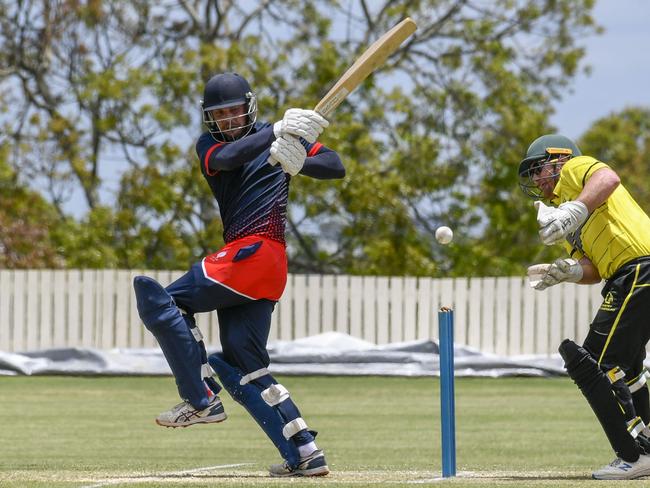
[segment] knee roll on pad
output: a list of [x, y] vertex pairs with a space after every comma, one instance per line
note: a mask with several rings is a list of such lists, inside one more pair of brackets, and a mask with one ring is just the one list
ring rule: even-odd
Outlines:
[[[138, 312], [144, 324], [157, 340], [174, 375], [180, 396], [197, 409], [207, 408], [209, 402], [202, 374], [202, 354], [201, 347], [191, 332], [192, 318], [182, 316], [173, 299], [161, 285], [153, 279], [143, 276], [139, 276], [134, 279], [134, 288], [136, 296]], [[212, 388], [217, 387], [215, 394], [220, 389], [214, 380]]]
[[628, 427], [617, 398], [613, 394], [612, 384], [593, 357], [584, 349], [566, 338], [559, 347], [559, 352], [563, 359], [568, 373], [579, 388], [596, 415], [613, 449], [619, 457], [628, 462], [634, 462], [638, 460], [640, 452], [638, 444], [628, 431]]
[[156, 335], [156, 333], [169, 327], [171, 322], [182, 320], [180, 313], [172, 298], [162, 286], [157, 281], [145, 276], [138, 276], [134, 278], [134, 287], [139, 315], [147, 329]]
[[285, 429], [289, 424], [278, 409], [268, 404], [262, 396], [262, 389], [255, 384], [250, 382], [250, 375], [243, 375], [242, 371], [226, 362], [220, 354], [211, 354], [208, 359], [210, 364], [217, 374], [223, 385], [235, 401], [244, 406], [274, 444], [282, 456], [293, 469], [300, 464], [300, 455], [295, 443], [285, 435]]

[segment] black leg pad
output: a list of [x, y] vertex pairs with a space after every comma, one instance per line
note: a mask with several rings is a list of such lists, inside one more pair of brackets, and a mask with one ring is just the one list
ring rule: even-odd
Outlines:
[[626, 422], [618, 402], [615, 396], [610, 382], [593, 357], [584, 349], [569, 339], [565, 339], [559, 347], [559, 352], [563, 359], [568, 373], [580, 390], [596, 415], [611, 445], [617, 456], [628, 462], [635, 462], [639, 459], [640, 450], [636, 441], [628, 432]]
[[634, 406], [636, 412], [642, 419], [647, 426], [650, 422], [650, 398], [647, 385], [645, 385], [633, 393], [632, 395]]

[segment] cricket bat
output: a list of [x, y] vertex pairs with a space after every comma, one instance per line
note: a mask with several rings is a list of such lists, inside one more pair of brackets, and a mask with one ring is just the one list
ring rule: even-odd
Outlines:
[[[354, 89], [358, 86], [374, 71], [383, 64], [390, 55], [396, 51], [399, 47], [416, 29], [416, 24], [411, 18], [407, 17], [375, 41], [345, 72], [336, 83], [318, 103], [313, 110], [328, 119], [333, 112]], [[273, 165], [278, 163], [271, 154], [267, 161]]]
[[416, 23], [408, 16], [383, 35], [370, 46], [339, 79], [336, 83], [318, 103], [313, 109], [328, 120], [332, 113], [354, 89], [362, 83], [371, 73], [384, 64], [388, 57], [397, 50], [400, 46], [416, 29]]

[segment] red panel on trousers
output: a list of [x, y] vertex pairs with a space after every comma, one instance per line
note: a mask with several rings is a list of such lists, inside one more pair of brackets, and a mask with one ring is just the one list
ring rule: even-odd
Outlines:
[[284, 244], [266, 237], [257, 235], [251, 235], [231, 242], [215, 253], [204, 258], [202, 263], [205, 277], [227, 287], [235, 292], [253, 299], [260, 299], [279, 300], [285, 288], [287, 279], [287, 258]]

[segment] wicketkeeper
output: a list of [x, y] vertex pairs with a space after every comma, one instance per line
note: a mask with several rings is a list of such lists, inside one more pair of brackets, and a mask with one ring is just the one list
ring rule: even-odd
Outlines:
[[617, 457], [614, 461], [593, 473], [595, 479], [631, 479], [650, 475], [650, 399], [646, 382], [649, 374], [644, 365], [650, 332], [650, 219], [623, 186], [616, 172], [606, 164], [591, 157], [582, 155], [575, 143], [566, 137], [554, 134], [541, 136], [532, 143], [519, 167], [519, 183], [524, 192], [535, 199], [540, 238], [545, 245], [563, 244], [569, 254], [569, 258], [559, 258], [549, 264], [537, 264], [528, 268], [528, 275], [532, 286], [539, 291], [565, 281], [591, 285], [606, 279], [602, 292], [603, 301], [590, 326], [589, 332], [582, 346], [566, 338], [558, 348], [569, 375], [581, 390], [600, 422]]
[[[218, 203], [224, 230], [225, 247], [194, 264], [186, 274], [166, 288], [146, 276], [135, 277], [134, 284], [139, 314], [146, 327], [156, 338], [174, 375], [182, 402], [157, 417], [156, 422], [161, 426], [184, 427], [199, 423], [221, 422], [227, 418], [218, 395], [222, 385], [236, 401], [244, 406], [279, 450], [285, 463], [270, 466], [271, 476], [321, 476], [329, 472], [323, 453], [314, 442], [315, 433], [302, 417], [287, 388], [277, 382], [269, 372], [269, 356], [266, 348], [273, 310], [285, 287], [287, 276], [287, 260], [285, 246], [286, 208], [291, 177], [300, 174], [320, 179], [343, 178], [345, 170], [337, 154], [316, 141], [329, 122], [312, 110], [289, 109], [276, 124], [257, 122], [257, 100], [248, 82], [236, 73], [224, 73], [213, 77], [206, 83], [202, 105], [203, 121], [208, 130], [201, 135], [196, 145], [201, 171]], [[222, 351], [207, 358], [201, 334], [196, 326], [194, 313], [217, 310]], [[215, 371], [221, 385], [213, 377]]]

